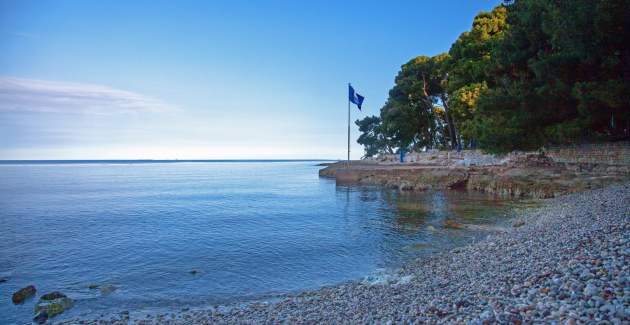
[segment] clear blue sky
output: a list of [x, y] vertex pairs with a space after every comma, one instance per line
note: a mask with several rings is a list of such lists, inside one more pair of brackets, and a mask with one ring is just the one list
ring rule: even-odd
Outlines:
[[[489, 10], [501, 1], [233, 1], [60, 1], [0, 0], [0, 159], [97, 159], [302, 158], [342, 158], [346, 156], [347, 85], [350, 81], [365, 98], [363, 113], [353, 108], [353, 120], [378, 113], [401, 65], [417, 55], [434, 55], [446, 51], [461, 32], [469, 29], [474, 16], [481, 10]], [[353, 123], [352, 157], [359, 158], [364, 150], [355, 142], [359, 132]]]

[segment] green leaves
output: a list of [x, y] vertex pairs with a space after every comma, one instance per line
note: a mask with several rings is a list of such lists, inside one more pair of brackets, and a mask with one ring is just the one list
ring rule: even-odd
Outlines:
[[455, 146], [460, 137], [465, 144], [478, 143], [482, 149], [494, 152], [537, 149], [546, 144], [559, 144], [583, 141], [630, 138], [630, 22], [630, 0], [514, 0], [495, 8], [490, 12], [481, 12], [475, 17], [470, 31], [463, 32], [446, 53], [432, 57], [418, 56], [402, 66], [379, 117], [362, 120], [365, 126], [360, 142], [366, 146], [366, 154], [378, 153], [395, 148], [416, 149]]

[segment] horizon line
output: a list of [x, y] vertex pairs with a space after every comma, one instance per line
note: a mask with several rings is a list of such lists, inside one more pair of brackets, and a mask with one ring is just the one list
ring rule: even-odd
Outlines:
[[65, 163], [69, 164], [76, 163], [171, 163], [202, 162], [298, 162], [319, 161], [337, 161], [340, 159], [0, 159], [0, 164], [31, 163], [35, 164], [56, 163], [61, 164]]

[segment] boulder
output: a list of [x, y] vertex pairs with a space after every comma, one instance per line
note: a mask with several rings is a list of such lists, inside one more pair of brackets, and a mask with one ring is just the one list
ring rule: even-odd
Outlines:
[[42, 312], [46, 313], [47, 317], [54, 317], [73, 307], [74, 301], [66, 296], [51, 300], [40, 300], [34, 309], [36, 315]]
[[19, 290], [12, 295], [12, 300], [14, 304], [21, 304], [27, 299], [31, 297], [36, 294], [36, 289], [34, 285], [30, 285], [28, 286], [23, 288]]

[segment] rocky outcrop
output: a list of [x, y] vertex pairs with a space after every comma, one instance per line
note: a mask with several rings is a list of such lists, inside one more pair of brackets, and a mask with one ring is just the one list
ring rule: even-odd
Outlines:
[[589, 189], [600, 188], [612, 183], [630, 179], [630, 167], [580, 163], [558, 163], [541, 154], [520, 154], [504, 165], [473, 166], [442, 166], [410, 164], [386, 165], [353, 163], [348, 166], [345, 162], [330, 166], [320, 171], [320, 176], [335, 177], [337, 184], [376, 185], [405, 191], [437, 189], [461, 189], [481, 191], [504, 196], [540, 198], [548, 198]]
[[336, 179], [338, 184], [352, 184], [377, 185], [406, 191], [413, 190], [444, 189], [464, 187], [470, 173], [464, 168], [444, 168], [438, 167], [416, 168], [363, 168], [350, 168], [338, 169], [335, 174]]

